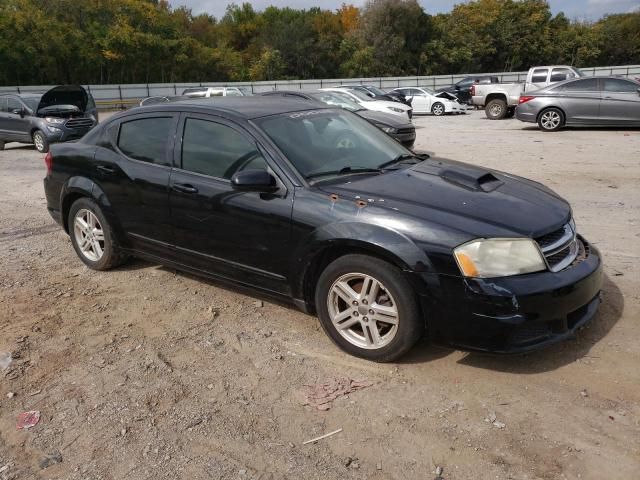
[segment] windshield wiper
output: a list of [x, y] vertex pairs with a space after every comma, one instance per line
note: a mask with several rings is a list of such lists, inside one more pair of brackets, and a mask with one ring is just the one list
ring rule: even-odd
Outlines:
[[304, 178], [310, 179], [327, 176], [334, 176], [355, 174], [368, 173], [382, 173], [382, 170], [380, 168], [358, 167], [351, 167], [347, 166], [339, 170], [319, 172], [311, 173]]
[[393, 159], [378, 166], [380, 170], [387, 169], [392, 166], [409, 163], [414, 164], [420, 163], [426, 159], [418, 155], [414, 154], [401, 154]]

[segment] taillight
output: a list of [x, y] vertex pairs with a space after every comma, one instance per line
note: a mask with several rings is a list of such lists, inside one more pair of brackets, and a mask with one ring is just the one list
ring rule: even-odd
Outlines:
[[51, 175], [52, 174], [53, 162], [53, 157], [50, 151], [46, 154], [46, 155], [44, 159], [47, 171], [47, 175]]
[[470, 94], [471, 96], [475, 96], [475, 85], [471, 85], [470, 90]]
[[519, 104], [522, 104], [527, 102], [537, 97], [532, 96], [527, 96], [521, 95], [519, 98]]

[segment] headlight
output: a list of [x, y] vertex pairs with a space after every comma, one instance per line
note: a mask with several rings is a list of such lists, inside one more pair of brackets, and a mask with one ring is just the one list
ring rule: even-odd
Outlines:
[[463, 275], [469, 277], [487, 278], [508, 276], [529, 273], [546, 270], [546, 263], [536, 243], [530, 239], [517, 239], [499, 238], [497, 239], [478, 239], [462, 245], [454, 249], [454, 256]]
[[397, 129], [393, 127], [382, 125], [378, 125], [379, 128], [383, 131], [389, 134], [393, 134], [397, 133]]
[[63, 124], [66, 120], [67, 119], [55, 117], [45, 117], [46, 122], [53, 124]]
[[403, 113], [404, 111], [403, 109], [394, 107], [389, 107], [388, 106], [389, 110], [399, 113]]

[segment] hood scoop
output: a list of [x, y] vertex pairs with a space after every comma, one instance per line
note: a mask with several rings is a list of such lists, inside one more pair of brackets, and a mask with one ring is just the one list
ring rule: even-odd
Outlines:
[[456, 170], [445, 169], [440, 172], [440, 176], [445, 180], [449, 182], [469, 190], [478, 191], [490, 192], [503, 185], [503, 182], [490, 172], [485, 173], [479, 176]]

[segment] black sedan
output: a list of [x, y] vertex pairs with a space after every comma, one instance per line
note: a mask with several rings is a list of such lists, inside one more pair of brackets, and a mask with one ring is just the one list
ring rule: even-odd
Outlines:
[[470, 76], [464, 78], [453, 85], [438, 88], [435, 92], [439, 93], [446, 92], [455, 95], [460, 102], [465, 104], [472, 105], [471, 87], [475, 84], [484, 84], [499, 83], [500, 81], [498, 77], [492, 76]]
[[602, 265], [598, 250], [577, 233], [569, 204], [543, 185], [503, 173], [448, 160], [417, 156], [364, 120], [343, 109], [312, 107], [307, 100], [241, 97], [194, 100], [141, 107], [112, 117], [76, 143], [55, 145], [46, 158], [47, 172], [44, 184], [49, 213], [65, 228], [80, 259], [93, 270], [113, 269], [131, 255], [223, 281], [253, 287], [275, 297], [289, 300], [307, 312], [316, 312], [327, 335], [346, 352], [376, 361], [389, 361], [402, 356], [425, 332], [432, 340], [464, 348], [506, 352], [522, 352], [566, 339], [593, 317], [601, 299]]
[[261, 93], [264, 96], [277, 96], [289, 98], [298, 98], [318, 102], [324, 105], [337, 106], [351, 111], [364, 118], [395, 139], [404, 145], [409, 148], [413, 147], [416, 137], [414, 124], [404, 121], [396, 115], [365, 109], [345, 95], [338, 92], [331, 92], [318, 90], [314, 91], [274, 90]]

